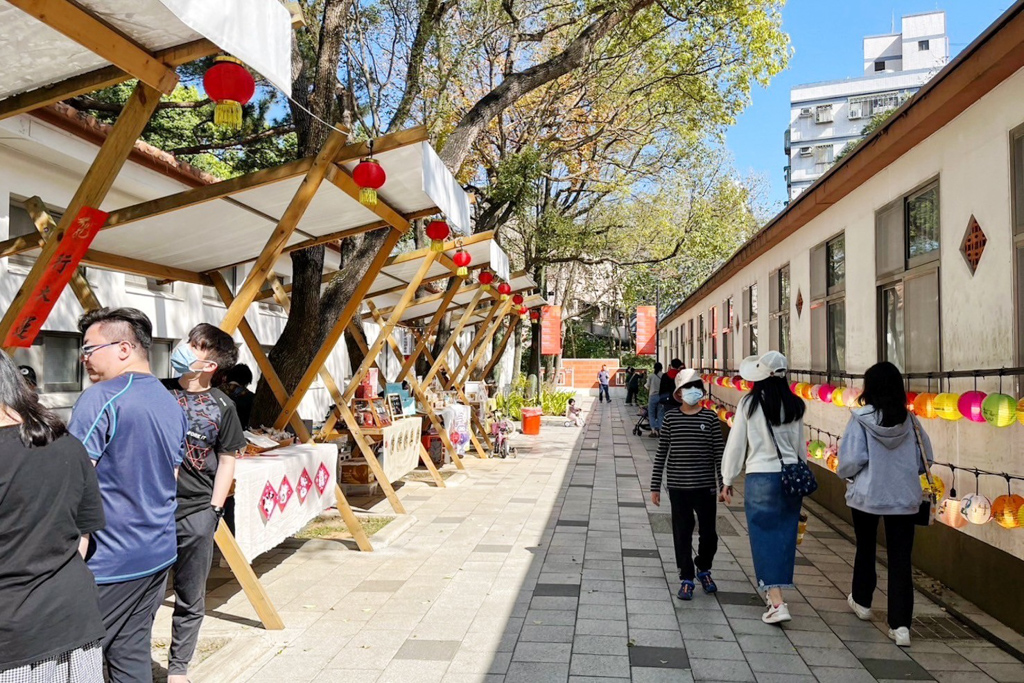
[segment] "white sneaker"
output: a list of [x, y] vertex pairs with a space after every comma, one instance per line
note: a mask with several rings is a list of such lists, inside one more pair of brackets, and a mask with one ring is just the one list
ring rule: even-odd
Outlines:
[[850, 594], [847, 601], [849, 606], [859, 619], [866, 621], [870, 621], [872, 617], [872, 612], [871, 608], [861, 606], [856, 602], [851, 594]]
[[778, 605], [768, 605], [767, 611], [762, 616], [762, 621], [767, 624], [774, 624], [791, 621], [791, 616], [786, 603]]
[[900, 627], [896, 629], [889, 629], [888, 634], [889, 638], [895, 641], [896, 645], [900, 647], [910, 647], [911, 644], [910, 639], [910, 633], [908, 627]]

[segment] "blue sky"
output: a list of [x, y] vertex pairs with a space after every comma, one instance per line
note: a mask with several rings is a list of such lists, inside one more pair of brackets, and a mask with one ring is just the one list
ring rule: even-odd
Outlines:
[[767, 198], [774, 210], [780, 209], [786, 193], [783, 169], [787, 161], [783, 150], [783, 133], [789, 122], [789, 88], [800, 84], [862, 75], [862, 40], [863, 36], [889, 33], [894, 15], [898, 32], [901, 15], [944, 9], [953, 57], [971, 42], [1013, 3], [1009, 0], [801, 0], [789, 0], [783, 11], [783, 30], [789, 34], [794, 53], [787, 69], [774, 79], [767, 89], [759, 88], [752, 93], [752, 103], [727, 133], [726, 144], [734, 156], [737, 170], [744, 175], [752, 171], [764, 176], [771, 186]]

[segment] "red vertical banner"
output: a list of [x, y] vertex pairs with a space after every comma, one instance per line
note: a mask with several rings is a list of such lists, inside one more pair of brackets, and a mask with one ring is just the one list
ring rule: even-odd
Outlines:
[[61, 294], [70, 281], [75, 271], [98, 232], [106, 222], [108, 214], [95, 208], [83, 207], [62, 238], [50, 262], [45, 265], [45, 270], [26, 301], [24, 308], [19, 312], [4, 342], [4, 347], [30, 347]]
[[636, 312], [636, 346], [638, 355], [647, 355], [652, 356], [656, 355], [657, 313], [656, 307], [652, 306], [638, 306]]
[[561, 355], [562, 351], [561, 326], [561, 306], [543, 306], [541, 316], [541, 355]]

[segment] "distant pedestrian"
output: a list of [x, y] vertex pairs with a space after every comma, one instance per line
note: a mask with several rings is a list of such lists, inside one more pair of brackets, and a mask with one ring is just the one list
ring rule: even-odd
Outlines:
[[82, 441], [96, 469], [107, 525], [95, 534], [96, 550], [88, 563], [98, 585], [100, 608], [106, 633], [103, 646], [111, 683], [151, 683], [151, 631], [157, 609], [163, 599], [168, 569], [176, 560], [175, 514], [177, 469], [183, 459], [186, 418], [178, 404], [149, 369], [149, 351], [152, 341], [152, 323], [142, 312], [132, 308], [100, 309], [85, 314], [78, 322], [84, 338], [81, 356], [92, 385], [81, 394], [73, 409], [69, 431]]
[[641, 383], [643, 376], [643, 372], [630, 367], [627, 371], [627, 390], [626, 405], [639, 405], [638, 400], [638, 396]]
[[[721, 491], [721, 467], [724, 445], [720, 421], [716, 413], [699, 405], [705, 394], [703, 383], [698, 373], [691, 369], [680, 371], [676, 376], [676, 397], [681, 405], [667, 412], [664, 419], [652, 476], [651, 497], [653, 505], [660, 506], [660, 493], [664, 472], [670, 499], [675, 555], [681, 583], [677, 596], [683, 600], [692, 600], [697, 578], [707, 594], [715, 593], [718, 589], [711, 576], [712, 563], [717, 551], [718, 539], [716, 530], [717, 504]], [[697, 554], [693, 557], [692, 539], [696, 517], [699, 534]]]
[[95, 582], [84, 561], [91, 534], [104, 527], [103, 507], [95, 471], [80, 441], [69, 435], [62, 421], [41, 405], [8, 355], [0, 350], [0, 683], [102, 683], [102, 624]]
[[685, 367], [682, 360], [676, 358], [671, 361], [669, 369], [663, 374], [658, 394], [661, 396], [662, 410], [662, 414], [666, 414], [670, 410], [674, 408], [678, 408], [681, 404], [674, 399], [675, 391], [675, 378], [678, 372]]
[[599, 392], [599, 404], [606, 400], [610, 403], [611, 402], [609, 390], [610, 375], [607, 368], [607, 365], [602, 365], [601, 369], [598, 374]]
[[864, 391], [859, 399], [860, 407], [854, 409], [840, 443], [838, 476], [852, 481], [847, 487], [846, 499], [851, 511], [857, 543], [851, 594], [847, 597], [851, 608], [862, 620], [870, 620], [872, 600], [877, 581], [876, 570], [876, 545], [879, 520], [884, 521], [888, 561], [887, 616], [890, 636], [900, 647], [909, 647], [914, 598], [911, 558], [914, 540], [915, 523], [922, 501], [921, 475], [925, 472], [925, 460], [933, 462], [932, 447], [927, 435], [908, 409], [901, 372], [892, 363], [882, 362], [867, 369], [864, 379]]
[[223, 373], [224, 383], [219, 388], [234, 402], [237, 415], [243, 428], [248, 428], [255, 396], [249, 388], [253, 380], [253, 373], [247, 364], [237, 363]]
[[661, 397], [660, 390], [663, 373], [663, 366], [660, 362], [656, 362], [653, 371], [649, 377], [647, 383], [648, 392], [649, 396], [648, 401], [648, 416], [651, 427], [650, 437], [658, 437], [664, 412], [664, 408], [661, 403]]
[[782, 463], [790, 464], [807, 460], [802, 420], [806, 404], [790, 391], [785, 379], [788, 367], [786, 357], [775, 351], [770, 351], [759, 358], [752, 356], [741, 361], [739, 372], [742, 378], [754, 383], [751, 392], [739, 401], [727, 444], [722, 467], [725, 503], [731, 502], [733, 482], [746, 470], [744, 504], [755, 571], [759, 589], [766, 594], [767, 609], [761, 621], [771, 624], [790, 621], [791, 617], [781, 589], [793, 587], [796, 543], [802, 496], [787, 495], [782, 488]]

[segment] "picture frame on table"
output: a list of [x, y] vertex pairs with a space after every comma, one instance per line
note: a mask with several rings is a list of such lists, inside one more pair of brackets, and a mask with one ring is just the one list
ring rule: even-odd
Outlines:
[[392, 420], [398, 419], [404, 417], [404, 409], [402, 397], [399, 393], [390, 393], [386, 397], [387, 406]]
[[381, 427], [390, 425], [392, 422], [392, 416], [389, 410], [389, 406], [384, 398], [376, 398], [372, 400], [372, 405], [377, 417], [378, 423]]

